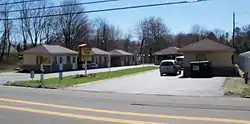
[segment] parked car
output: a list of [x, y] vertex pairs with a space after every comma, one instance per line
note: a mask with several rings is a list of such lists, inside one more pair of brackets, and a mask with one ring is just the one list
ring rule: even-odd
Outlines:
[[87, 68], [92, 69], [98, 68], [98, 65], [95, 63], [88, 63], [87, 66]]
[[163, 60], [160, 64], [160, 75], [163, 76], [165, 74], [174, 74], [176, 75], [181, 74], [181, 68], [179, 64], [178, 64], [176, 60]]
[[184, 56], [179, 56], [177, 57], [176, 57], [175, 61], [176, 59], [177, 63], [181, 66], [182, 69], [183, 67], [183, 62]]

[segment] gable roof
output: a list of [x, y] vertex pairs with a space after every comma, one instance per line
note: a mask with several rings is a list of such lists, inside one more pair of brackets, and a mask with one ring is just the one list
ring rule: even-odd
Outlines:
[[120, 50], [116, 49], [108, 52], [112, 54], [110, 55], [117, 56], [131, 56], [134, 54], [124, 51], [125, 50]]
[[206, 39], [201, 40], [197, 42], [191, 44], [183, 47], [179, 49], [179, 52], [216, 52], [214, 51], [223, 52], [234, 52], [235, 50], [235, 49], [226, 45], [216, 42], [206, 38]]
[[110, 55], [111, 53], [104, 51], [98, 48], [94, 48], [96, 47], [92, 48], [92, 51], [94, 55]]
[[163, 49], [152, 54], [155, 55], [162, 55], [175, 54], [181, 54], [178, 52], [179, 48], [175, 47], [170, 47]]
[[25, 54], [37, 54], [52, 55], [50, 54], [55, 55], [65, 55], [63, 54], [70, 55], [77, 55], [78, 53], [78, 52], [71, 50], [67, 48], [63, 47], [59, 45], [41, 45], [36, 47], [35, 47], [27, 50], [22, 53]]

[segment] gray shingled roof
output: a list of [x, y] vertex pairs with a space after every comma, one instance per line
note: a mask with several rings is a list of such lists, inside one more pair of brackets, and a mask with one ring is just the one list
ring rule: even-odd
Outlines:
[[108, 52], [112, 54], [110, 55], [117, 56], [130, 56], [134, 55], [131, 53], [125, 52], [127, 51], [121, 50], [116, 49]]
[[208, 51], [213, 52], [217, 51], [220, 52], [234, 52], [235, 50], [235, 49], [226, 45], [213, 41], [209, 39], [204, 39], [186, 46], [183, 47], [179, 49], [179, 52], [210, 52]]
[[78, 53], [78, 52], [71, 50], [67, 48], [63, 47], [59, 45], [42, 45], [35, 47], [27, 50], [22, 53], [25, 54], [38, 54], [53, 55], [77, 55]]
[[152, 54], [155, 55], [162, 55], [175, 54], [181, 54], [178, 52], [179, 48], [175, 47], [170, 47], [163, 49]]
[[110, 55], [111, 53], [104, 51], [98, 48], [92, 48], [93, 55]]

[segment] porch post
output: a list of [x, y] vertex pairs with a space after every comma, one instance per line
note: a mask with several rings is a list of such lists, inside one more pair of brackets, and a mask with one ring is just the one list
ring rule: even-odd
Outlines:
[[155, 62], [153, 63], [158, 64], [157, 57], [157, 55], [155, 55]]
[[125, 65], [124, 64], [124, 56], [121, 56], [121, 66]]

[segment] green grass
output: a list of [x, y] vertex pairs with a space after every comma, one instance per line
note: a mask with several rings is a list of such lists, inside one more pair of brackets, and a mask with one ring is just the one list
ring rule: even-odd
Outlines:
[[224, 85], [224, 92], [226, 96], [232, 96], [245, 97], [243, 98], [247, 97], [250, 97], [250, 85], [248, 84], [244, 84], [244, 80], [243, 79], [238, 77], [239, 78], [233, 77], [230, 77], [226, 78]]
[[224, 91], [226, 95], [233, 96], [237, 96], [245, 98], [250, 98], [250, 85], [248, 84], [244, 84], [244, 80], [243, 78], [244, 72], [240, 69], [238, 65], [237, 66], [236, 65], [238, 72], [241, 77], [242, 78], [236, 78], [230, 77], [232, 78], [227, 78], [224, 85]]
[[[126, 69], [115, 71], [108, 72], [104, 72], [96, 73], [97, 74], [93, 77], [85, 77], [77, 78], [74, 76], [68, 76], [63, 78], [60, 82], [59, 84], [58, 79], [59, 78], [55, 78], [45, 79], [44, 82], [44, 87], [47, 88], [52, 88], [52, 89], [60, 87], [67, 87], [76, 85], [95, 81], [108, 79], [115, 78], [123, 76], [130, 75], [138, 73], [153, 70], [158, 68], [154, 66], [148, 66], [146, 67], [142, 67]], [[15, 82], [10, 82], [5, 85], [12, 86], [16, 86], [29, 87], [38, 88], [41, 83], [39, 81], [35, 80], [33, 81]]]
[[0, 73], [9, 72], [14, 72], [14, 70], [6, 69], [7, 70], [3, 69], [5, 70], [0, 70]]
[[244, 88], [241, 94], [241, 97], [248, 98], [250, 98], [250, 86], [246, 87], [248, 88]]

